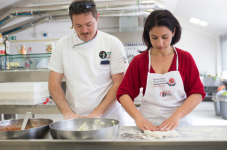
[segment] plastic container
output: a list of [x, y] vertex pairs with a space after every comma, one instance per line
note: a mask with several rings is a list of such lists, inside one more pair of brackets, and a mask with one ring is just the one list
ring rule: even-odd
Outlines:
[[221, 108], [221, 112], [222, 118], [227, 120], [227, 91], [224, 92], [219, 96]]
[[39, 91], [48, 90], [48, 82], [8, 82], [6, 83], [0, 83], [0, 92], [30, 92]]
[[45, 97], [50, 96], [49, 92], [48, 90], [44, 90], [42, 91], [26, 92], [0, 92], [0, 99], [23, 99], [21, 100], [26, 99], [37, 99]]
[[217, 116], [221, 116], [221, 104], [219, 100], [219, 96], [224, 92], [225, 92], [225, 86], [220, 86], [219, 88], [212, 93], [212, 99], [214, 102], [215, 113]]
[[45, 100], [50, 97], [48, 96], [49, 97], [45, 97], [36, 99], [0, 99], [0, 104], [3, 105], [32, 105], [39, 104], [47, 101]]
[[220, 109], [222, 118], [227, 120], [227, 81], [223, 81], [223, 83], [225, 86], [225, 88], [223, 90], [224, 92], [218, 96], [218, 100], [220, 101]]
[[12, 104], [16, 105], [25, 104], [36, 104], [41, 103], [46, 101], [46, 98], [49, 98], [50, 94], [49, 93], [48, 86], [48, 82], [10, 82], [8, 83], [0, 83], [0, 104]]

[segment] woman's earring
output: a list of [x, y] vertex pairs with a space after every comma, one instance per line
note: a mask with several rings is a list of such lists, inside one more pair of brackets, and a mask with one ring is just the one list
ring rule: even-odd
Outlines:
[[69, 28], [72, 29], [73, 29], [73, 25]]

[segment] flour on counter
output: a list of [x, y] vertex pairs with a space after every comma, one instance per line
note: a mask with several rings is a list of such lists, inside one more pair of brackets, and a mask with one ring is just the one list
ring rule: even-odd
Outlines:
[[135, 141], [144, 140], [149, 140], [153, 141], [162, 140], [186, 140], [219, 140], [219, 139], [223, 140], [227, 140], [227, 126], [190, 126], [178, 127], [175, 129], [178, 133], [181, 136], [177, 137], [165, 137], [162, 139], [156, 138], [152, 136], [151, 137], [147, 137], [143, 132], [142, 130], [135, 126], [123, 126], [125, 127], [121, 127], [118, 135], [117, 139], [122, 140], [137, 140]]
[[186, 138], [188, 137], [192, 138], [205, 139], [209, 139], [224, 138], [222, 139], [227, 138], [227, 128], [220, 128], [216, 127], [212, 128], [201, 128], [203, 127], [195, 129], [190, 128], [184, 129], [186, 128], [179, 128], [178, 130], [181, 134], [182, 136]]
[[[118, 139], [131, 140], [151, 140], [165, 138], [174, 138], [180, 136], [177, 131], [166, 131], [165, 136], [162, 135], [164, 135], [163, 133], [160, 137], [160, 134], [156, 135], [153, 135], [153, 133], [149, 134], [151, 133], [148, 133], [153, 131], [149, 131], [147, 130], [143, 131], [137, 127], [122, 127], [120, 131], [119, 130]], [[154, 133], [157, 134], [157, 131]]]
[[144, 135], [146, 135], [148, 137], [152, 137], [161, 139], [165, 137], [171, 138], [172, 137], [179, 137], [180, 136], [178, 132], [176, 130], [168, 131], [156, 131], [144, 130]]

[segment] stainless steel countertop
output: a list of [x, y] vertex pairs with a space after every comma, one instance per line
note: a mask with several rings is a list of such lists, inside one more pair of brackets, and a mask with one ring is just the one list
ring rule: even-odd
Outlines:
[[171, 150], [209, 150], [213, 149], [226, 150], [227, 148], [227, 126], [198, 126], [184, 127], [180, 127], [176, 129], [182, 137], [173, 138], [155, 139], [150, 138], [146, 138], [143, 134], [141, 130], [134, 126], [127, 126], [121, 128], [117, 137], [115, 140], [83, 140], [79, 141], [71, 140], [56, 140], [52, 139], [32, 140], [0, 140], [0, 147], [6, 147], [9, 149], [18, 148], [38, 150], [43, 149], [48, 149], [52, 150], [53, 149], [58, 150], [63, 149], [76, 149], [74, 148], [83, 149], [97, 149], [102, 150], [111, 149], [122, 149], [126, 150], [137, 149], [142, 149], [144, 150], [152, 148], [162, 150], [166, 149]]

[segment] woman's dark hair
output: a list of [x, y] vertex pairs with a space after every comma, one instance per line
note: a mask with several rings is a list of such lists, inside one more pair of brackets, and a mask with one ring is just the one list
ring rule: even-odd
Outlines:
[[[77, 15], [85, 13], [86, 14], [90, 12], [91, 12], [93, 16], [97, 21], [97, 10], [96, 5], [94, 1], [95, 0], [74, 0], [69, 7], [69, 14], [72, 22], [72, 17], [73, 15]], [[74, 5], [79, 2], [83, 2], [81, 3], [86, 2], [84, 3], [89, 2], [91, 3], [89, 4], [93, 4], [92, 6], [90, 5], [92, 7], [87, 8], [79, 7], [77, 10], [71, 9], [73, 5]]]
[[154, 10], [147, 18], [144, 26], [143, 37], [143, 41], [147, 47], [146, 51], [153, 47], [150, 41], [150, 38], [149, 33], [152, 28], [158, 26], [158, 27], [162, 26], [166, 26], [167, 28], [173, 32], [176, 27], [175, 34], [173, 37], [170, 45], [174, 45], [175, 44], [180, 40], [181, 34], [181, 27], [178, 21], [173, 15], [170, 11], [166, 10]]

